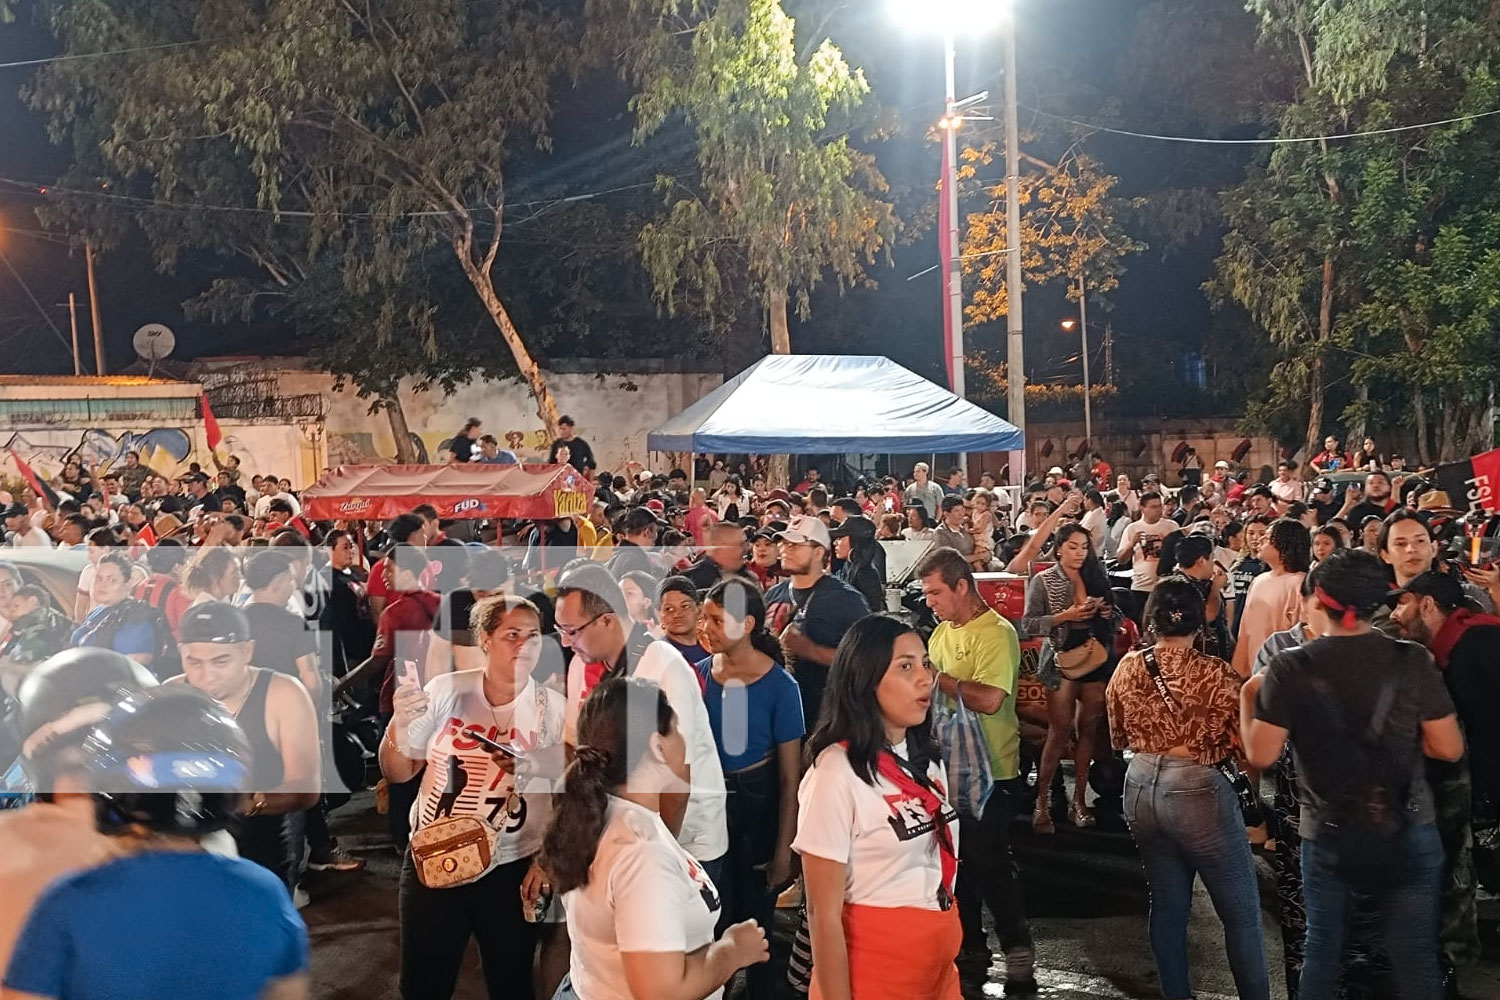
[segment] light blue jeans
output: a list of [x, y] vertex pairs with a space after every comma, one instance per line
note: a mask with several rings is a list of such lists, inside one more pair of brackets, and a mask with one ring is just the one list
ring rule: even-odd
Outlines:
[[1179, 1000], [1193, 996], [1188, 963], [1188, 929], [1194, 876], [1201, 877], [1224, 929], [1229, 964], [1241, 1000], [1269, 1000], [1270, 984], [1262, 938], [1259, 894], [1252, 856], [1238, 802], [1229, 783], [1216, 769], [1187, 760], [1151, 754], [1135, 754], [1126, 773], [1123, 809], [1143, 861], [1150, 894], [1150, 938], [1164, 998]]

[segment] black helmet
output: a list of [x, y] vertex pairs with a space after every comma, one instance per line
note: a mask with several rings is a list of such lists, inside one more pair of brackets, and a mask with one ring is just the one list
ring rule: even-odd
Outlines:
[[129, 696], [97, 725], [84, 743], [99, 829], [105, 833], [118, 833], [134, 825], [169, 834], [199, 835], [223, 828], [237, 815], [250, 782], [251, 752], [248, 741], [232, 715], [213, 699], [186, 685], [170, 685]]
[[58, 749], [77, 745], [110, 709], [130, 694], [156, 686], [156, 679], [144, 666], [117, 652], [104, 648], [89, 647], [64, 650], [42, 662], [23, 678], [17, 690], [23, 763], [33, 784], [39, 792], [50, 792], [51, 772], [45, 761]]

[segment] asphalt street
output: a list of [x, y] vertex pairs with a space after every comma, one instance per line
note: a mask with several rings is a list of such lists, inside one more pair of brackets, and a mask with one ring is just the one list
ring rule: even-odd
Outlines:
[[[1059, 1000], [1095, 998], [1150, 998], [1159, 996], [1147, 933], [1147, 892], [1141, 869], [1128, 831], [1105, 828], [1081, 831], [1060, 823], [1055, 837], [1035, 838], [1024, 824], [1016, 825], [1016, 852], [1023, 872], [1027, 908], [1037, 946], [1042, 996]], [[310, 874], [308, 884], [314, 902], [302, 911], [312, 937], [314, 996], [320, 1000], [391, 1000], [397, 999], [398, 927], [396, 904], [398, 861], [366, 794], [333, 814], [332, 826], [342, 845], [368, 862], [365, 872]], [[1200, 885], [1195, 895], [1189, 942], [1196, 995], [1201, 1000], [1227, 1000], [1236, 996], [1224, 953], [1222, 930]], [[1500, 1000], [1500, 900], [1488, 899], [1480, 907], [1487, 960], [1462, 972], [1463, 994], [1478, 1000]], [[1284, 997], [1280, 942], [1270, 864], [1259, 859], [1266, 947], [1275, 997]], [[456, 996], [460, 1000], [483, 1000], [484, 992], [473, 947]], [[783, 911], [776, 934], [790, 938], [789, 916]], [[986, 988], [986, 995], [1000, 996], [1001, 971]]]

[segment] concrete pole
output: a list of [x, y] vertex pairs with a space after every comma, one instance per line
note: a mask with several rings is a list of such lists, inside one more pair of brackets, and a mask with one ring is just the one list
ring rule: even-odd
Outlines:
[[[1024, 363], [1023, 314], [1024, 279], [1022, 271], [1021, 218], [1019, 198], [1019, 140], [1016, 68], [1016, 19], [1013, 11], [1005, 20], [1002, 28], [1003, 38], [1006, 152], [1006, 193], [1007, 207], [1006, 236], [1008, 245], [1007, 262], [1007, 362], [1008, 420], [1024, 433], [1026, 429], [1026, 379]], [[1013, 485], [1025, 485], [1025, 451], [1011, 453], [1012, 477]]]
[[102, 334], [102, 328], [95, 270], [95, 256], [92, 242], [85, 242], [88, 291], [89, 290], [97, 375], [102, 376], [107, 375]]

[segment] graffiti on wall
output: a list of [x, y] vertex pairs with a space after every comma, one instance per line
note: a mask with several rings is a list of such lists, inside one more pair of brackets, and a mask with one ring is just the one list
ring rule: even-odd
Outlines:
[[155, 428], [142, 431], [116, 431], [91, 427], [82, 431], [36, 432], [15, 432], [3, 447], [7, 451], [13, 448], [41, 477], [49, 479], [59, 474], [67, 461], [77, 458], [86, 469], [96, 469], [101, 473], [124, 467], [127, 453], [134, 451], [138, 453], [143, 464], [160, 474], [169, 475], [186, 469], [194, 450], [190, 435], [183, 428]]

